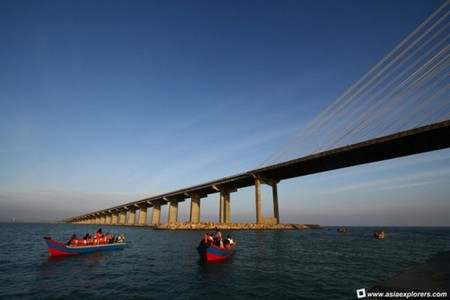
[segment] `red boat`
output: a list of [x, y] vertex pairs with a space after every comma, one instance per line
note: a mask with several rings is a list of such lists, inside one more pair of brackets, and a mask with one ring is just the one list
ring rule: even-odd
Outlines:
[[44, 237], [48, 247], [49, 254], [52, 256], [64, 256], [82, 254], [110, 251], [117, 250], [121, 250], [128, 245], [125, 243], [119, 243], [103, 244], [83, 246], [69, 246], [63, 243], [53, 240], [49, 237]]
[[205, 244], [198, 246], [198, 248], [197, 249], [201, 259], [206, 262], [219, 262], [224, 261], [228, 259], [234, 254], [235, 250], [235, 243], [233, 246], [226, 248], [221, 248], [217, 246], [213, 245], [209, 246]]

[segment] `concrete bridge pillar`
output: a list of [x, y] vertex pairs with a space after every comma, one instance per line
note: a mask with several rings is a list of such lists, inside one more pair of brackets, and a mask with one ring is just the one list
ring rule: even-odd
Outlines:
[[111, 224], [111, 214], [109, 213], [106, 214], [105, 224]]
[[168, 223], [176, 223], [178, 220], [178, 201], [169, 201], [168, 204], [169, 204], [168, 219]]
[[277, 188], [277, 184], [279, 180], [268, 179], [264, 178], [265, 179], [255, 177], [255, 192], [256, 214], [256, 223], [264, 223], [264, 217], [262, 213], [262, 209], [261, 188], [261, 184], [264, 183], [271, 186], [272, 188], [273, 207], [274, 211], [274, 218], [270, 221], [279, 224], [280, 218], [279, 218], [278, 195]]
[[101, 219], [101, 224], [106, 224], [106, 215], [104, 214], [102, 214]]
[[147, 221], [147, 207], [140, 207], [139, 218], [139, 225], [146, 225]]
[[200, 205], [201, 195], [197, 193], [192, 193], [191, 196], [190, 216], [190, 223], [199, 223], [200, 221]]
[[224, 219], [225, 223], [230, 223], [231, 221], [231, 211], [230, 198], [230, 194], [229, 192], [225, 195], [224, 202]]
[[274, 217], [276, 220], [276, 224], [279, 224], [280, 222], [279, 214], [278, 201], [277, 184], [277, 182], [273, 182], [272, 185], [273, 206], [274, 212]]
[[219, 208], [219, 222], [222, 223], [230, 223], [231, 221], [231, 216], [230, 193], [237, 191], [235, 188], [234, 190], [228, 189], [220, 189], [220, 194], [219, 199], [220, 203]]
[[124, 225], [126, 221], [126, 210], [121, 210], [119, 213], [119, 224]]
[[134, 225], [135, 223], [135, 210], [136, 209], [132, 208], [128, 211], [127, 224], [128, 225]]
[[118, 212], [113, 212], [112, 215], [112, 219], [111, 224], [115, 225], [118, 224]]
[[255, 196], [256, 216], [256, 223], [260, 224], [261, 223], [263, 222], [262, 208], [261, 197], [261, 181], [259, 178], [255, 178]]
[[220, 191], [219, 200], [219, 223], [224, 223], [225, 215], [224, 208], [225, 204], [224, 197], [224, 191]]
[[161, 208], [161, 204], [159, 203], [155, 203], [153, 204], [152, 213], [151, 224], [154, 225], [158, 225], [160, 224]]

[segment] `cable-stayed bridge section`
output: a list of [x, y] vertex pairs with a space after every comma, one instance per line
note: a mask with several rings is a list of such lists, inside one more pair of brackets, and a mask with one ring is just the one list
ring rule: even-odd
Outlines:
[[[293, 135], [291, 139], [257, 168], [246, 172], [117, 206], [85, 214], [65, 220], [72, 223], [139, 225], [147, 225], [147, 208], [153, 208], [149, 224], [156, 225], [161, 224], [161, 206], [169, 205], [168, 223], [178, 223], [178, 203], [190, 199], [190, 222], [194, 224], [201, 222], [200, 206], [202, 198], [214, 193], [220, 193], [219, 210], [219, 223], [231, 223], [231, 193], [241, 188], [255, 186], [255, 206], [256, 224], [276, 224], [280, 223], [277, 184], [282, 180], [348, 167], [442, 149], [450, 148], [450, 66], [449, 51], [450, 47], [449, 8], [449, 0], [440, 7], [356, 82], [317, 116]], [[273, 203], [273, 217], [263, 217], [261, 202], [261, 184], [267, 184], [272, 187]]]

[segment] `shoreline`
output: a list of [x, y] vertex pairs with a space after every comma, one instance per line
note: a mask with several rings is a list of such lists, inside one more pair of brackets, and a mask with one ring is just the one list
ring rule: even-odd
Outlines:
[[318, 229], [323, 228], [319, 225], [315, 224], [266, 224], [244, 223], [214, 223], [210, 222], [206, 223], [200, 223], [194, 224], [186, 222], [187, 223], [177, 223], [163, 224], [151, 226], [154, 230], [213, 230], [217, 229], [222, 230], [299, 230], [314, 229]]

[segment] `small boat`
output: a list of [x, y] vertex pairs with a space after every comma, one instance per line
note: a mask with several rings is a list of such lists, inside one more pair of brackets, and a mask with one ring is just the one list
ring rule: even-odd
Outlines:
[[94, 245], [82, 246], [69, 246], [65, 244], [51, 239], [51, 237], [44, 237], [48, 247], [49, 254], [52, 256], [63, 256], [83, 254], [102, 252], [107, 251], [120, 250], [126, 247], [128, 243], [115, 243]]
[[337, 231], [337, 232], [341, 233], [345, 233], [348, 232], [348, 228], [343, 226], [343, 227], [338, 228]]
[[373, 233], [374, 238], [378, 239], [380, 240], [385, 238], [385, 234], [384, 231], [380, 230], [382, 231], [377, 231]]
[[201, 259], [206, 262], [219, 262], [224, 261], [230, 258], [234, 253], [236, 244], [228, 248], [221, 248], [217, 246], [213, 245], [209, 246], [205, 244], [198, 246], [197, 249]]

